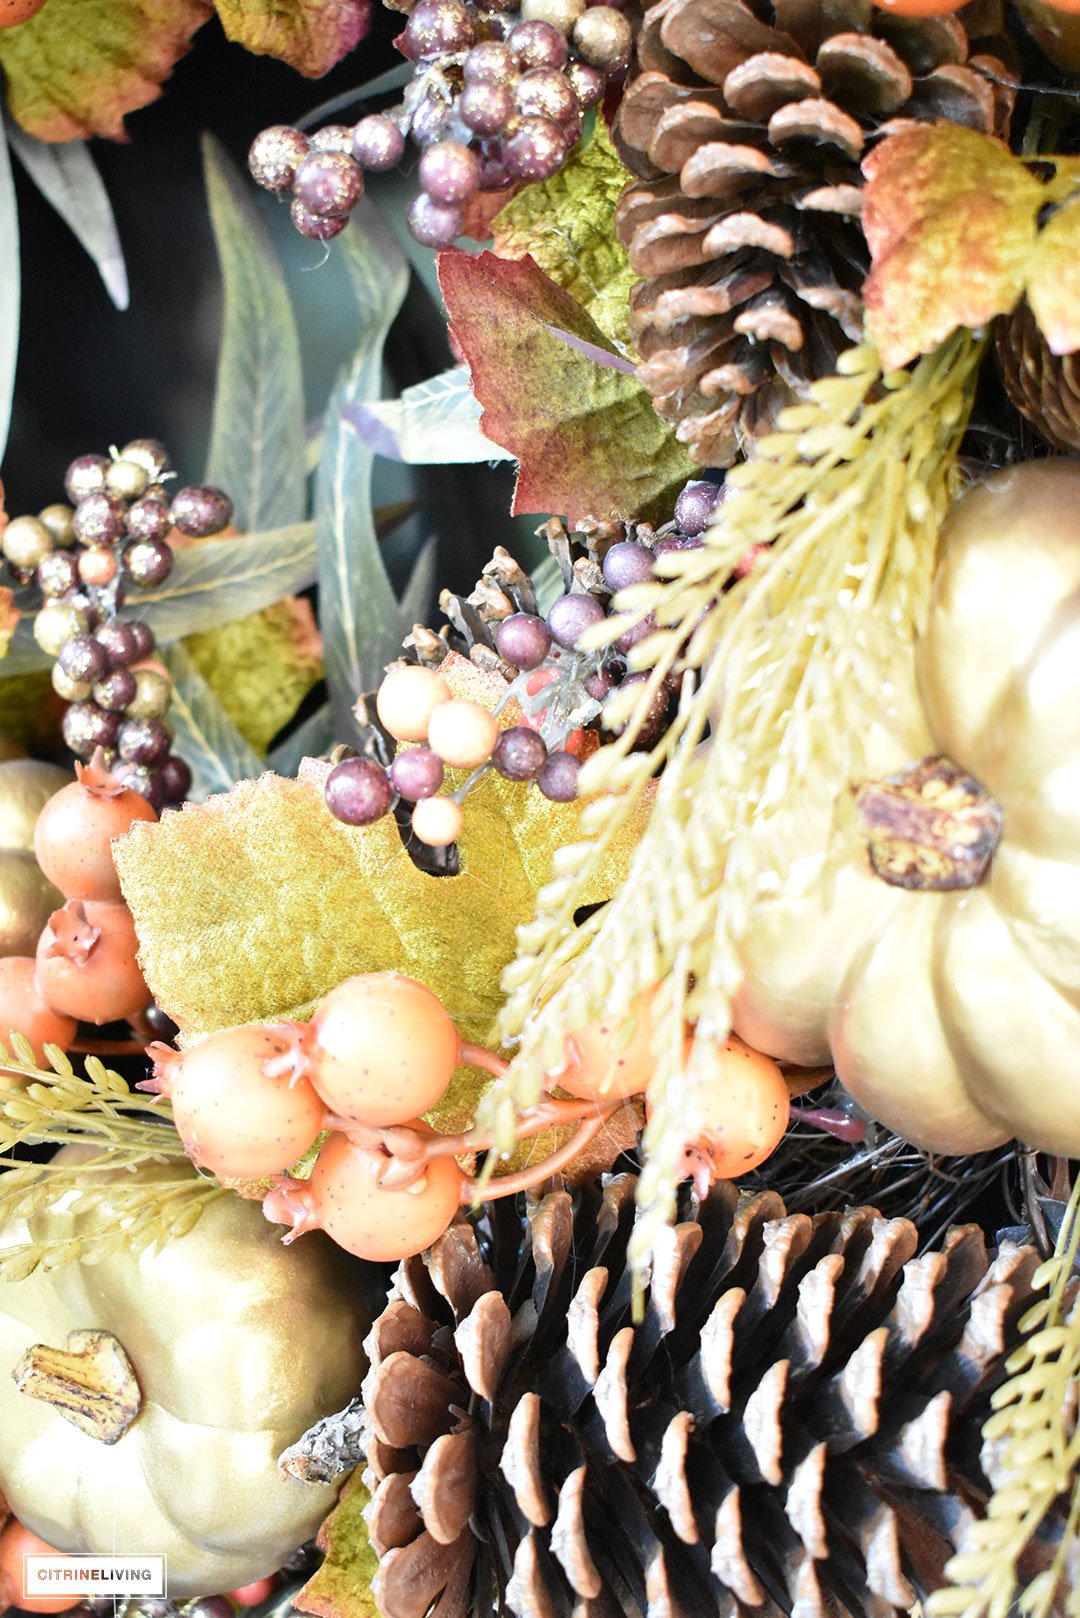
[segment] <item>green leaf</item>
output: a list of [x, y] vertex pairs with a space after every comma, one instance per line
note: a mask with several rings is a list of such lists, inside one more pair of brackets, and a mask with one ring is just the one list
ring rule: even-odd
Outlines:
[[270, 752], [267, 759], [267, 766], [282, 777], [295, 777], [304, 758], [310, 757], [315, 758], [329, 751], [334, 744], [333, 723], [329, 703], [325, 703], [313, 713], [288, 737]]
[[406, 390], [398, 399], [346, 406], [344, 413], [371, 449], [383, 457], [412, 464], [459, 464], [512, 459], [507, 452], [486, 438], [479, 427], [481, 408], [470, 387], [467, 369], [457, 366]]
[[316, 1572], [294, 1599], [295, 1608], [318, 1618], [381, 1618], [370, 1589], [379, 1566], [379, 1557], [371, 1545], [363, 1514], [370, 1500], [359, 1467], [346, 1481], [336, 1506], [325, 1520], [319, 1532], [317, 1544], [325, 1553], [324, 1560]]
[[234, 503], [234, 524], [244, 532], [301, 522], [306, 513], [304, 396], [299, 340], [285, 281], [270, 238], [250, 191], [217, 141], [206, 134], [202, 148], [210, 213], [224, 284], [224, 309], [206, 482], [227, 490]]
[[962, 126], [942, 122], [916, 125], [884, 141], [867, 158], [862, 218], [873, 265], [863, 290], [868, 329], [887, 369], [899, 368], [937, 345], [959, 327], [978, 328], [1011, 310], [1026, 292], [1053, 353], [1070, 353], [1080, 346], [1080, 203], [1073, 201], [1080, 183], [1080, 161], [1074, 158], [1039, 157], [1040, 173], [1050, 164], [1050, 180], [1041, 179], [999, 141]]
[[599, 363], [575, 345], [581, 341], [605, 358], [612, 352], [602, 332], [574, 299], [539, 269], [530, 257], [508, 261], [487, 251], [475, 256], [452, 250], [439, 255], [440, 282], [454, 335], [469, 365], [473, 388], [483, 407], [482, 430], [520, 462], [512, 510], [577, 517], [615, 514], [649, 520], [667, 520], [680, 488], [693, 473], [692, 464], [668, 427], [658, 418], [649, 396], [619, 357], [611, 355], [621, 370]]
[[629, 331], [629, 291], [638, 278], [630, 267], [628, 256], [614, 229], [615, 207], [623, 190], [632, 177], [619, 160], [603, 117], [594, 116], [592, 130], [577, 144], [565, 166], [551, 179], [525, 186], [493, 220], [493, 250], [502, 257], [519, 258], [528, 253], [538, 266], [577, 301], [605, 335], [625, 353], [631, 350]]
[[343, 414], [343, 408], [379, 397], [383, 347], [391, 325], [404, 298], [408, 282], [408, 268], [385, 222], [370, 203], [364, 202], [339, 240], [361, 315], [360, 341], [327, 406], [323, 453], [316, 477], [315, 511], [319, 572], [319, 614], [323, 637], [326, 674], [337, 735], [344, 742], [356, 734], [351, 709], [358, 692], [372, 688], [386, 663], [400, 650], [402, 616], [382, 560], [375, 531], [371, 497], [372, 453]]
[[178, 59], [190, 48], [192, 37], [214, 12], [208, 0], [49, 0], [36, 15], [16, 27], [0, 30], [0, 60], [11, 114], [28, 133], [48, 142], [62, 142], [93, 135], [124, 139], [124, 115], [155, 100]]
[[18, 344], [20, 309], [20, 267], [17, 205], [5, 132], [0, 125], [0, 458], [6, 448], [14, 388]]
[[83, 142], [74, 141], [58, 146], [38, 141], [11, 122], [8, 129], [10, 145], [35, 185], [68, 226], [97, 269], [113, 304], [122, 311], [129, 306], [129, 289], [124, 258], [108, 194], [89, 149]]
[[227, 792], [236, 782], [258, 776], [264, 767], [261, 759], [248, 745], [183, 647], [173, 646], [159, 653], [173, 680], [173, 693], [168, 718], [175, 732], [174, 750], [188, 763], [194, 778], [188, 797], [199, 803], [212, 793]]

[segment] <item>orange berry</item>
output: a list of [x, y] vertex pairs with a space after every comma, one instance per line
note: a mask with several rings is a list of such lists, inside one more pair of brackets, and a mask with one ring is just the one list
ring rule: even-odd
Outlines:
[[62, 1595], [37, 1596], [23, 1593], [23, 1558], [29, 1555], [53, 1557], [64, 1554], [56, 1550], [16, 1520], [11, 1520], [0, 1534], [0, 1613], [10, 1606], [16, 1606], [24, 1611], [51, 1614], [68, 1611], [81, 1603], [82, 1596]]
[[259, 1606], [269, 1599], [275, 1587], [274, 1578], [267, 1577], [226, 1592], [229, 1599], [241, 1607]]
[[435, 671], [418, 665], [401, 664], [391, 669], [382, 682], [376, 697], [376, 712], [381, 723], [390, 734], [400, 741], [422, 742], [426, 740], [430, 718], [435, 708], [451, 699], [451, 689]]
[[310, 1036], [305, 1041], [310, 1080], [329, 1110], [340, 1119], [374, 1127], [390, 1126], [424, 1113], [442, 1097], [460, 1060], [460, 1040], [456, 1027], [438, 997], [419, 982], [396, 973], [370, 973], [348, 978], [325, 998], [312, 1018]]
[[43, 1047], [45, 1043], [54, 1044], [66, 1052], [76, 1037], [77, 1025], [74, 1019], [52, 1009], [42, 996], [35, 977], [36, 963], [32, 957], [7, 957], [0, 960], [0, 1039], [7, 1043], [12, 1031], [20, 1032], [29, 1040], [39, 1066], [47, 1066]]
[[[0, 0], [0, 29], [14, 27], [32, 18], [43, 6], [46, 0]], [[66, 1609], [51, 1607], [47, 1609], [35, 1609], [53, 1611]]]
[[165, 1091], [170, 1095], [175, 1126], [192, 1161], [219, 1176], [253, 1178], [279, 1173], [296, 1163], [310, 1148], [325, 1125], [325, 1108], [306, 1076], [300, 1036], [294, 1024], [277, 1025], [244, 1025], [212, 1033], [179, 1055], [152, 1050], [156, 1066], [166, 1071]]
[[116, 782], [96, 755], [88, 766], [76, 765], [79, 780], [62, 788], [47, 801], [37, 820], [34, 836], [34, 853], [43, 872], [69, 899], [120, 900], [121, 890], [112, 855], [111, 840], [127, 832], [136, 821], [157, 821], [155, 809], [140, 794]]
[[786, 1131], [790, 1113], [790, 1094], [780, 1069], [772, 1059], [747, 1045], [734, 1034], [721, 1044], [687, 1039], [684, 1059], [704, 1081], [702, 1129], [696, 1138], [687, 1143], [683, 1177], [693, 1177], [703, 1189], [718, 1179], [733, 1179], [756, 1168], [773, 1153]]
[[72, 900], [52, 914], [40, 938], [36, 956], [36, 978], [42, 996], [53, 1009], [77, 1020], [101, 1024], [130, 1017], [150, 1003], [151, 997], [137, 963], [138, 941], [130, 912], [124, 903]]
[[341, 1247], [359, 1257], [376, 1262], [389, 1262], [424, 1251], [449, 1226], [461, 1201], [463, 1175], [452, 1157], [435, 1157], [411, 1184], [391, 1189], [377, 1183], [392, 1162], [383, 1148], [362, 1146], [346, 1134], [333, 1133], [322, 1147], [308, 1182], [286, 1182], [285, 1190], [271, 1191], [263, 1202], [268, 1218], [294, 1223], [296, 1233], [320, 1227]]
[[499, 724], [491, 712], [480, 703], [464, 698], [456, 698], [443, 703], [432, 712], [427, 731], [428, 746], [446, 764], [452, 767], [475, 768], [488, 760], [499, 736]]
[[553, 1082], [570, 1094], [585, 1099], [605, 1100], [639, 1094], [646, 1090], [655, 1064], [652, 1043], [655, 1027], [651, 1012], [653, 990], [636, 997], [629, 1015], [635, 1019], [629, 1042], [613, 1053], [610, 1042], [625, 1018], [602, 1019], [566, 1037], [566, 1067], [550, 1075]]
[[418, 840], [428, 846], [444, 847], [456, 841], [464, 826], [464, 814], [460, 805], [450, 797], [436, 796], [418, 802], [413, 809], [411, 817], [412, 830]]

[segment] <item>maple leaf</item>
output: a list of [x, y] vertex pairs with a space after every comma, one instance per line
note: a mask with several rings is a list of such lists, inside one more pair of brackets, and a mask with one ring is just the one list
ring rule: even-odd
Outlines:
[[370, 0], [214, 0], [226, 36], [249, 51], [281, 59], [307, 77], [322, 76], [358, 44], [367, 31], [370, 17]]
[[[393, 970], [415, 977], [438, 994], [466, 1040], [489, 1044], [501, 1002], [499, 976], [515, 954], [516, 928], [533, 917], [536, 890], [550, 877], [554, 849], [578, 837], [583, 801], [554, 805], [537, 791], [489, 772], [468, 795], [458, 875], [439, 877], [422, 872], [410, 860], [391, 815], [365, 827], [350, 827], [332, 818], [321, 791], [329, 765], [307, 760], [297, 781], [266, 774], [137, 829], [114, 845], [117, 866], [139, 937], [141, 963], [154, 998], [177, 1023], [186, 1041], [234, 1024], [306, 1017], [329, 990], [352, 973]], [[625, 875], [631, 851], [648, 817], [651, 801], [646, 802], [581, 899], [583, 905], [609, 898]], [[429, 1120], [446, 1133], [471, 1125], [479, 1082], [475, 1070], [462, 1069]], [[453, 653], [440, 668], [454, 692], [492, 706], [505, 692], [504, 682]], [[523, 722], [520, 710], [510, 703], [499, 715], [502, 725]]]
[[616, 153], [603, 117], [596, 116], [591, 133], [576, 145], [566, 165], [552, 178], [526, 186], [499, 212], [493, 223], [493, 249], [500, 257], [519, 258], [528, 253], [537, 265], [576, 300], [608, 338], [624, 352], [631, 350], [629, 292], [637, 277], [630, 267], [628, 255], [614, 229], [615, 204], [631, 177]]
[[[49, 0], [35, 16], [16, 27], [0, 30], [0, 56], [10, 113], [27, 132], [45, 141], [60, 142], [96, 135], [124, 139], [123, 117], [155, 100], [177, 61], [186, 53], [197, 30], [214, 14], [212, 0]], [[325, 72], [360, 40], [367, 27], [369, 0], [219, 0], [217, 8], [228, 37], [252, 51], [277, 56], [310, 77]]]
[[294, 1605], [302, 1612], [313, 1614], [318, 1618], [381, 1618], [370, 1591], [371, 1583], [378, 1570], [379, 1559], [370, 1542], [363, 1513], [371, 1499], [359, 1468], [347, 1478], [337, 1504], [324, 1521], [318, 1532], [316, 1546], [324, 1552], [324, 1560], [316, 1572], [294, 1598]]
[[[480, 425], [485, 436], [515, 456], [519, 463], [512, 513], [554, 512], [570, 518], [621, 516], [666, 521], [680, 489], [694, 469], [669, 427], [655, 414], [651, 399], [584, 309], [528, 256], [506, 260], [489, 251], [474, 255], [452, 250], [439, 255], [438, 273], [453, 335], [470, 368], [473, 391], [483, 407]], [[573, 343], [584, 343], [602, 358], [610, 354], [614, 366], [599, 362]]]
[[952, 123], [919, 124], [885, 140], [866, 160], [862, 219], [873, 266], [863, 289], [868, 329], [887, 368], [900, 367], [936, 346], [958, 327], [977, 328], [1012, 309], [1025, 293], [1053, 353], [1070, 353], [1080, 345], [1080, 203], [1073, 200], [1080, 186], [1080, 161], [1068, 158], [1039, 159], [1050, 166], [1050, 178], [1040, 179], [999, 140]]

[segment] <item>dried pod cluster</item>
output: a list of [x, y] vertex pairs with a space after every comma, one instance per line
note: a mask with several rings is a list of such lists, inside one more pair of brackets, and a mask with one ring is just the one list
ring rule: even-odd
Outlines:
[[371, 1367], [365, 1383], [370, 1533], [381, 1562], [372, 1589], [384, 1617], [574, 1614], [574, 1618], [702, 1618], [751, 1610], [762, 1618], [868, 1618], [903, 1612], [942, 1581], [944, 1565], [981, 1513], [990, 1489], [980, 1461], [980, 1430], [1031, 1293], [1035, 1251], [1007, 1246], [991, 1257], [977, 1226], [953, 1229], [941, 1250], [916, 1256], [917, 1232], [907, 1220], [883, 1220], [873, 1209], [790, 1217], [772, 1192], [745, 1199], [723, 1184], [699, 1204], [687, 1196], [684, 1219], [658, 1244], [641, 1322], [634, 1324], [626, 1248], [634, 1221], [634, 1178], [621, 1176], [572, 1196], [558, 1191], [520, 1210], [501, 1203], [479, 1230], [455, 1223], [424, 1258], [406, 1260], [368, 1342]]

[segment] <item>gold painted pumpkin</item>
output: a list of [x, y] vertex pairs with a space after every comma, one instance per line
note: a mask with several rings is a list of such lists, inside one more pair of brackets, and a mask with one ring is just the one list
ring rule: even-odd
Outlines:
[[51, 913], [63, 903], [63, 897], [39, 869], [33, 851], [34, 830], [38, 814], [52, 795], [72, 780], [69, 772], [56, 766], [26, 758], [14, 758], [0, 762], [0, 956], [32, 955], [39, 937]]
[[[239, 1587], [274, 1571], [290, 1553], [312, 1535], [335, 1500], [333, 1488], [298, 1484], [280, 1477], [276, 1457], [311, 1425], [355, 1396], [364, 1371], [361, 1341], [370, 1322], [360, 1299], [366, 1269], [319, 1234], [287, 1248], [254, 1204], [229, 1194], [210, 1204], [189, 1233], [136, 1257], [122, 1249], [89, 1265], [76, 1261], [54, 1271], [0, 1284], [0, 1492], [23, 1523], [61, 1551], [167, 1555], [169, 1594], [180, 1599]], [[11, 1376], [33, 1345], [64, 1350], [73, 1332], [107, 1332], [123, 1346], [141, 1389], [141, 1408], [123, 1435], [109, 1445], [72, 1424], [47, 1402], [19, 1390]], [[28, 1221], [33, 1238], [71, 1236], [106, 1219], [107, 1206], [68, 1196]], [[27, 1240], [25, 1223], [0, 1230], [0, 1248]], [[177, 1168], [140, 1168], [143, 1179], [177, 1177]]]
[[[1080, 464], [1051, 460], [1009, 469], [963, 497], [948, 523], [926, 631], [911, 657], [902, 650], [881, 690], [881, 726], [867, 743], [868, 774], [885, 777], [930, 756], [944, 757], [978, 784], [1000, 812], [1000, 834], [978, 885], [949, 891], [921, 886], [936, 857], [927, 848], [915, 851], [915, 889], [889, 885], [871, 866], [867, 842], [853, 821], [827, 855], [829, 808], [786, 807], [786, 861], [775, 896], [758, 904], [741, 950], [746, 976], [735, 1005], [736, 1032], [758, 1049], [811, 1067], [834, 1060], [841, 1081], [872, 1116], [924, 1148], [957, 1153], [987, 1149], [1014, 1135], [1047, 1151], [1080, 1155]], [[939, 773], [916, 808], [924, 827], [956, 802], [956, 782], [945, 786]], [[951, 819], [954, 853], [966, 857], [977, 836], [974, 823]], [[910, 830], [910, 782], [883, 788]]]

